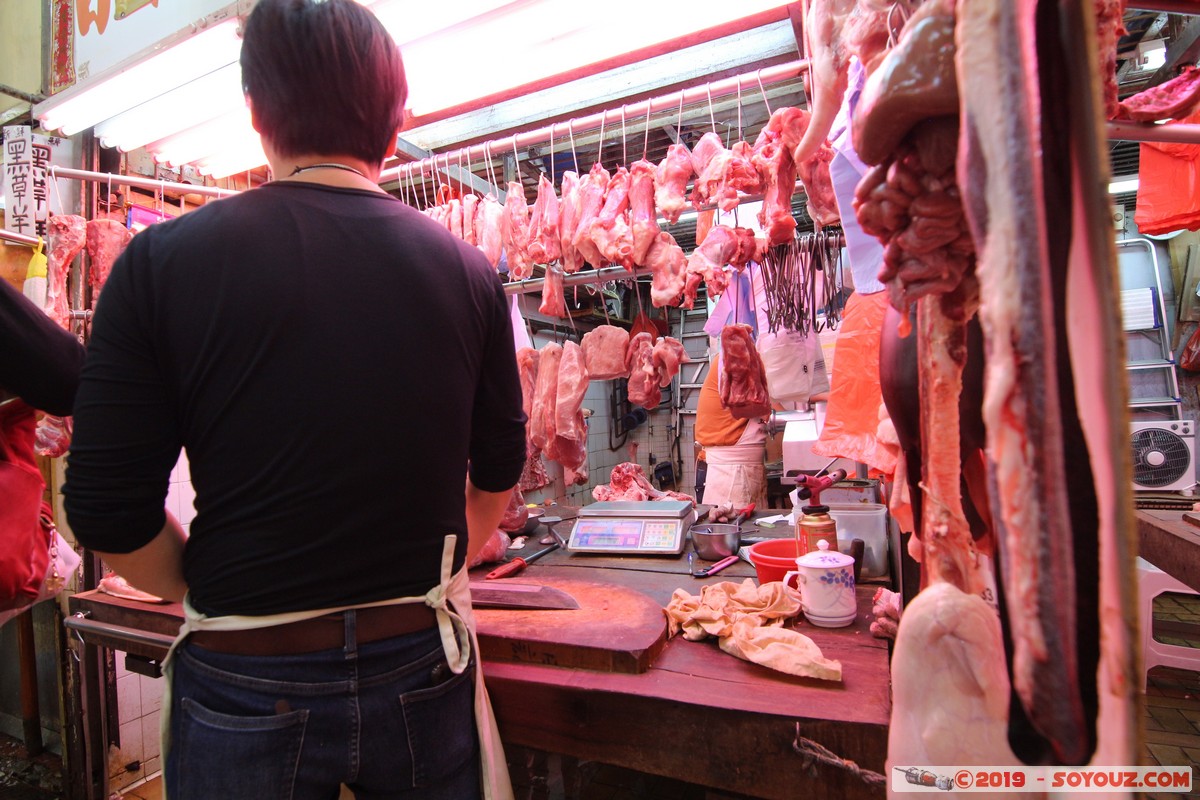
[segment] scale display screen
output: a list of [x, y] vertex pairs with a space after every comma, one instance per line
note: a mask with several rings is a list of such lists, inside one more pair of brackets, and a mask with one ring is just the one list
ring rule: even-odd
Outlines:
[[695, 517], [690, 503], [680, 502], [655, 501], [648, 503], [618, 502], [597, 503], [583, 508], [572, 529], [567, 549], [575, 552], [677, 555], [683, 551], [686, 533]]

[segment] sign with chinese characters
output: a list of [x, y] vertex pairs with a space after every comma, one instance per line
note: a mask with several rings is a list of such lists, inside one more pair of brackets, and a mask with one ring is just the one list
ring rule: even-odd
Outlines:
[[0, 182], [5, 202], [5, 229], [12, 232], [33, 236], [45, 237], [47, 222], [50, 214], [48, 189], [50, 184], [49, 170], [54, 149], [60, 144], [60, 139], [32, 133], [31, 126], [8, 126], [3, 129], [2, 142], [3, 170]]

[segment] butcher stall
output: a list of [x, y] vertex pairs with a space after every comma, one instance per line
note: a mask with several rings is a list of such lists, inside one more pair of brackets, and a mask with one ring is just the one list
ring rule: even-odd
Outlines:
[[[1041, 769], [1158, 768], [1190, 776], [1194, 727], [1162, 737], [1143, 663], [1155, 607], [1138, 589], [1152, 569], [1182, 596], [1200, 591], [1194, 426], [1199, 414], [1196, 345], [1200, 228], [1200, 7], [1183, 0], [764, 0], [690, 7], [614, 2], [587, 18], [555, 0], [450, 4], [421, 12], [395, 0], [367, 4], [401, 45], [410, 81], [408, 117], [378, 185], [484, 255], [505, 286], [525, 416], [526, 464], [497, 530], [469, 570], [483, 669], [518, 797], [581, 797], [600, 767], [666, 781], [679, 796], [876, 798], [916, 791], [974, 794], [995, 774], [1035, 797]], [[47, 13], [44, 92], [0, 91], [25, 104], [6, 112], [3, 276], [60, 326], [87, 342], [94, 308], [114, 262], [137, 231], [274, 180], [240, 92], [238, 23], [252, 2], [103, 3], [95, 10], [55, 0]], [[182, 607], [142, 593], [73, 541], [60, 490], [70, 454], [71, 418], [40, 414], [36, 440], [51, 520], [83, 563], [69, 575], [47, 574], [41, 602], [0, 629], [0, 683], [22, 686], [18, 703], [0, 693], [0, 733], [62, 756], [62, 797], [95, 800], [161, 782], [162, 662], [183, 621]], [[193, 484], [185, 451], [171, 476], [165, 504], [187, 529], [206, 487]], [[465, 75], [447, 60], [481, 63], [484, 51], [506, 55]]]

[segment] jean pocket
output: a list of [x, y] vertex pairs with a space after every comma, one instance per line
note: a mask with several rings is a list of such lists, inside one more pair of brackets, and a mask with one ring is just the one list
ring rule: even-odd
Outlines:
[[412, 762], [414, 786], [420, 788], [440, 785], [449, 776], [478, 771], [479, 746], [474, 711], [475, 664], [460, 674], [449, 673], [448, 678], [428, 688], [406, 692], [399, 697], [406, 725]]
[[[255, 798], [291, 800], [309, 712], [300, 710], [267, 716], [240, 716], [214, 711], [185, 696], [180, 703], [177, 720], [172, 720], [173, 737], [168, 761], [173, 764], [175, 774], [170, 796], [175, 800], [211, 800], [215, 798]], [[232, 766], [254, 764], [254, 770], [241, 770]]]

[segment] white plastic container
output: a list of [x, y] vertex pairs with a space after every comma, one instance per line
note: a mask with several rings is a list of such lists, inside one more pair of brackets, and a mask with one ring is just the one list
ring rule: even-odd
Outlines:
[[886, 505], [874, 503], [854, 503], [850, 504], [828, 504], [830, 516], [837, 524], [838, 551], [849, 555], [852, 540], [857, 538], [864, 541], [864, 553], [860, 577], [864, 579], [886, 577], [889, 571], [888, 542], [887, 532], [888, 522]]

